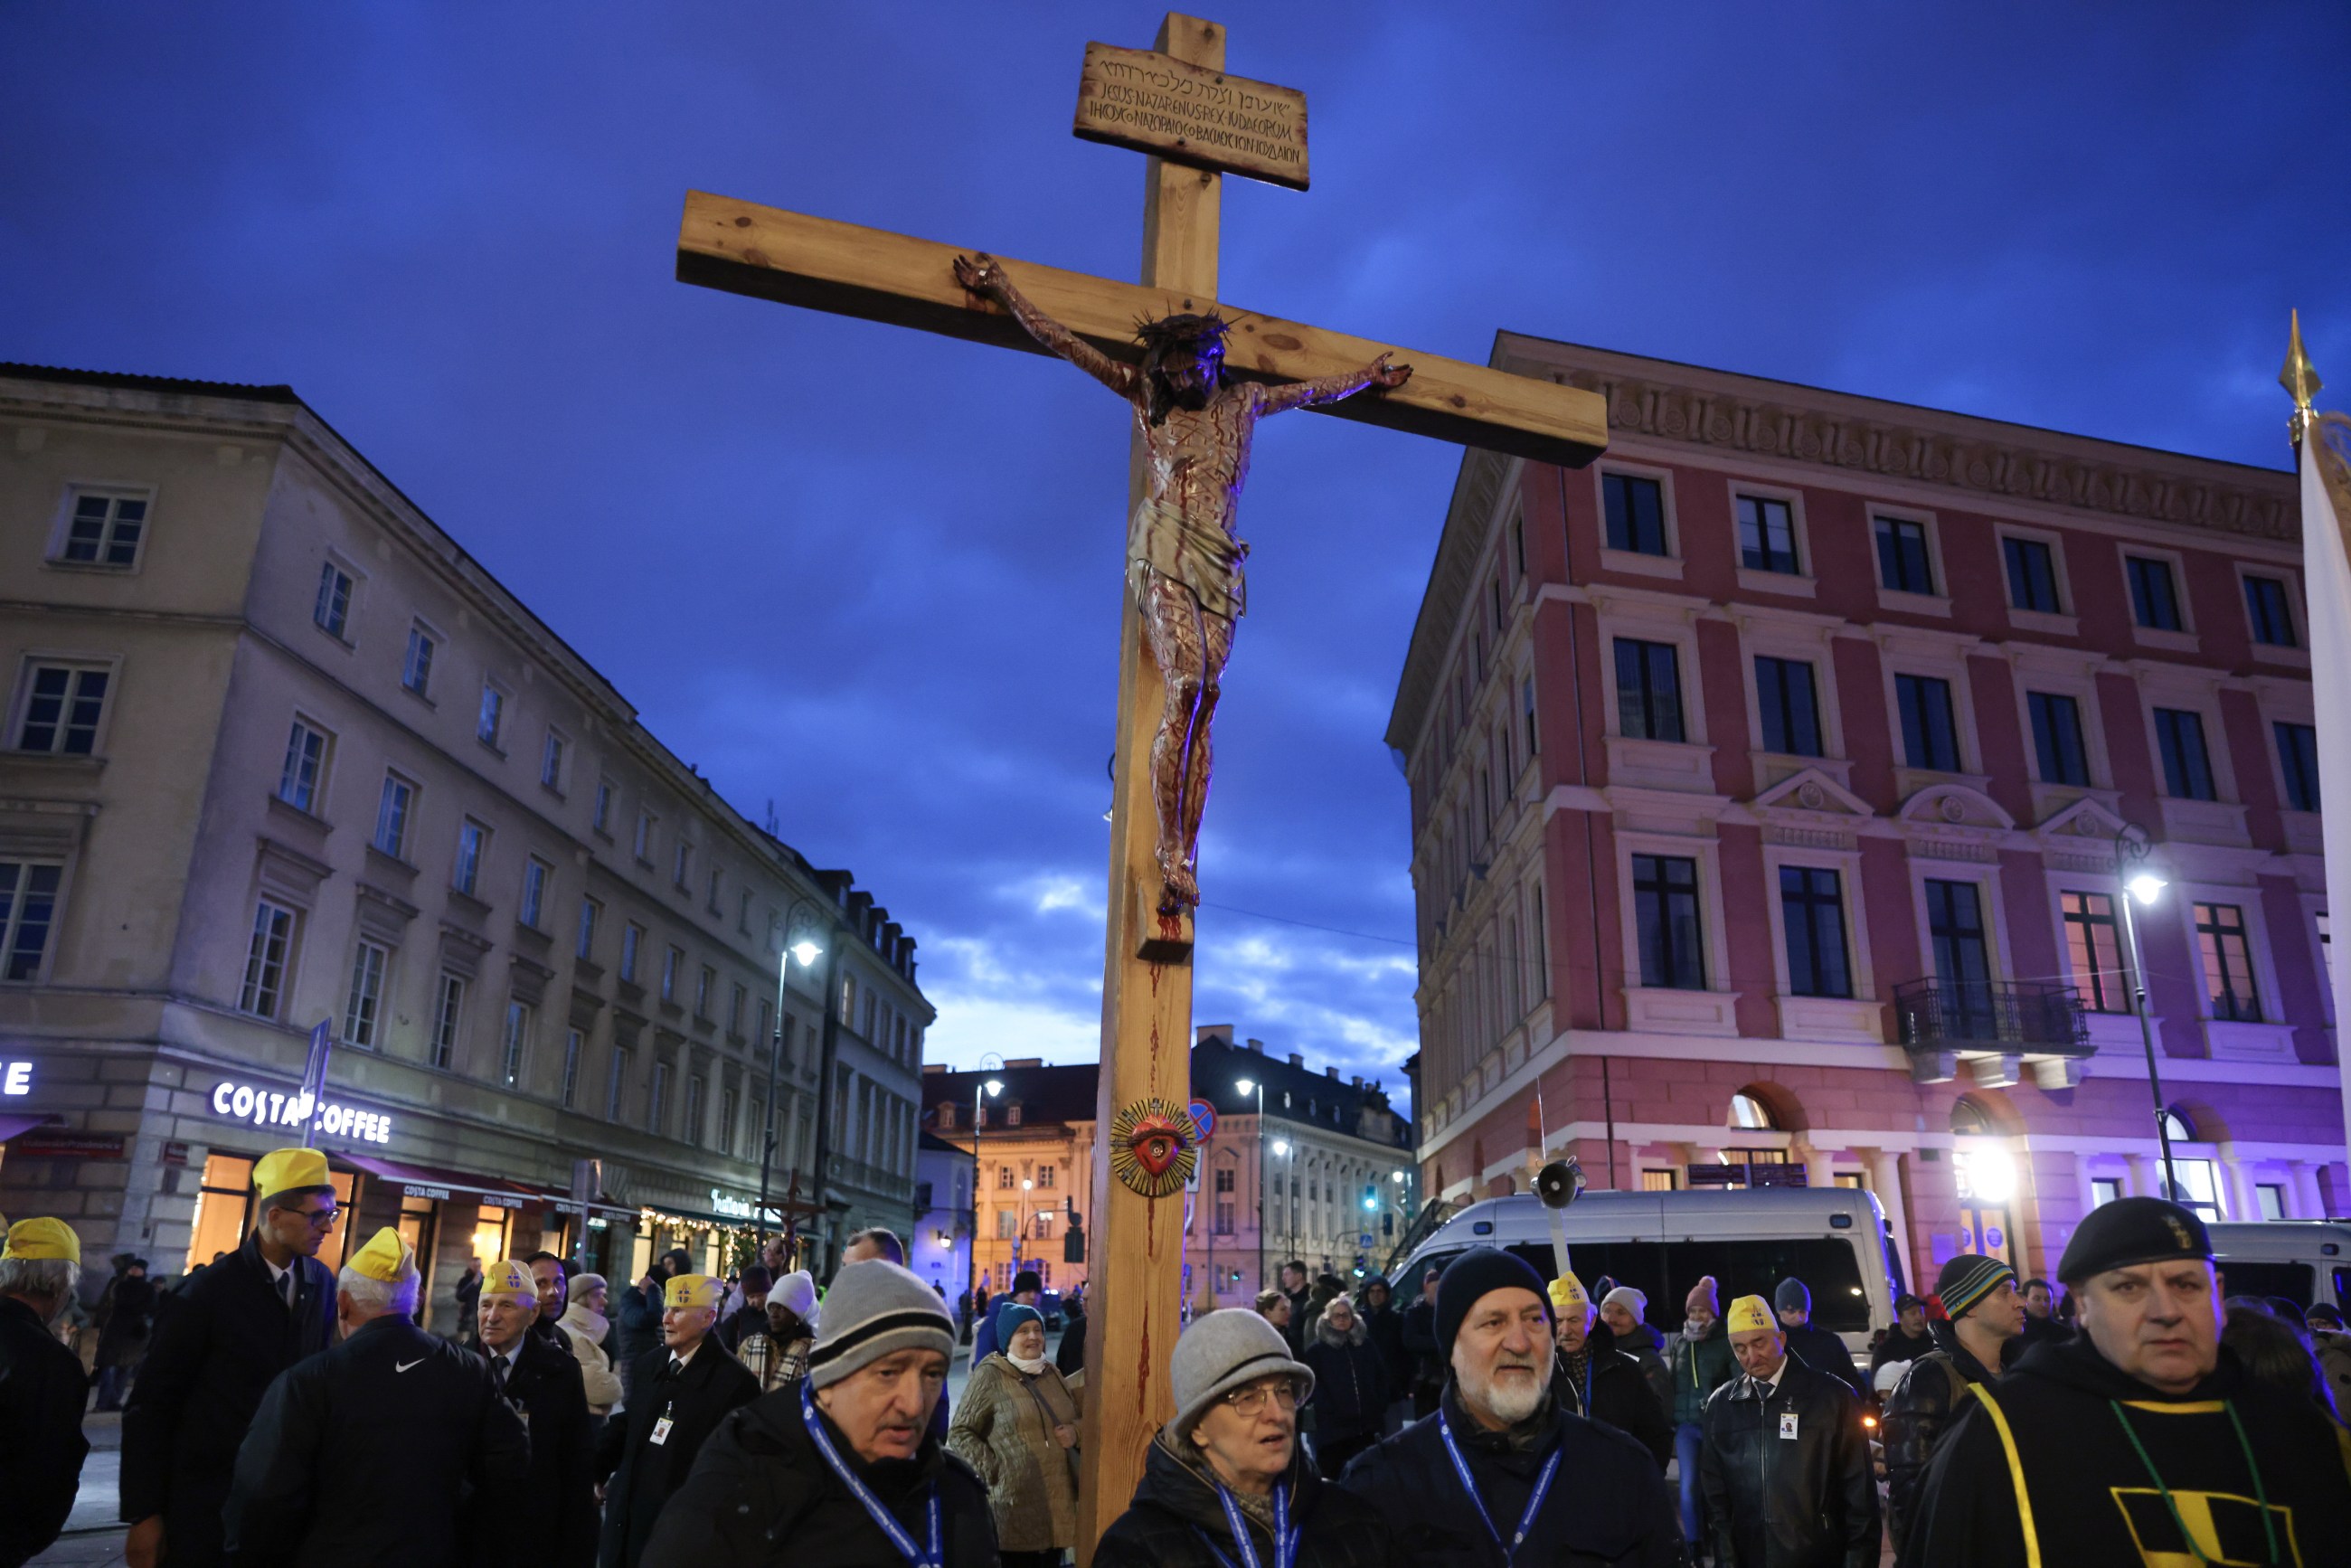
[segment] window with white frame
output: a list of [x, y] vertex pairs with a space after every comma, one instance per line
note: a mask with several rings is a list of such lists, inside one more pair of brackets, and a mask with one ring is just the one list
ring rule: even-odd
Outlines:
[[477, 714], [477, 739], [495, 749], [499, 748], [506, 706], [505, 694], [495, 684], [484, 682]]
[[2191, 905], [2211, 1019], [2223, 1021], [2261, 1022], [2263, 1015], [2252, 965], [2245, 919], [2241, 905], [2197, 902]]
[[621, 952], [620, 977], [623, 981], [635, 982], [638, 956], [645, 929], [634, 922], [625, 923]]
[[697, 979], [694, 1011], [697, 1018], [706, 1019], [710, 1017], [711, 998], [716, 980], [716, 969], [705, 964], [700, 967]]
[[678, 976], [684, 956], [681, 949], [674, 945], [665, 949], [662, 970], [659, 995], [663, 1001], [675, 1001]]
[[2052, 541], [2009, 532], [2001, 536], [2002, 553], [2011, 609], [2053, 615], [2062, 612], [2057, 559]]
[[1780, 867], [1780, 892], [1791, 995], [1801, 997], [1850, 998], [1854, 994], [1839, 872], [1830, 868], [1784, 864]]
[[657, 1060], [653, 1064], [649, 1092], [646, 1126], [649, 1131], [658, 1135], [665, 1132], [666, 1102], [671, 1069], [669, 1062]]
[[2261, 1219], [2273, 1221], [2289, 1218], [2284, 1185], [2272, 1183], [2259, 1183], [2254, 1186]]
[[518, 918], [520, 925], [535, 929], [540, 928], [544, 900], [552, 869], [548, 863], [534, 856], [527, 859]]
[[0, 981], [29, 981], [39, 979], [54, 921], [63, 870], [62, 864], [19, 859], [0, 859]]
[[1631, 859], [1639, 967], [1643, 987], [1704, 990], [1706, 982], [1700, 917], [1698, 866], [1695, 859], [1635, 852]]
[[1751, 570], [1791, 575], [1801, 573], [1792, 505], [1785, 499], [1742, 494], [1736, 496], [1737, 524], [1741, 566]]
[[674, 846], [673, 873], [674, 885], [681, 889], [688, 888], [691, 862], [692, 844], [682, 837]]
[[1761, 745], [1764, 751], [1783, 755], [1819, 758], [1824, 756], [1822, 722], [1813, 666], [1810, 662], [1758, 653], [1754, 662]]
[[2318, 758], [2314, 726], [2277, 720], [2273, 724], [2286, 801], [2291, 810], [2312, 812], [2321, 810]]
[[379, 944], [362, 938], [356, 945], [342, 1036], [343, 1044], [368, 1049], [377, 1049], [380, 1043], [381, 994], [390, 950]]
[[592, 830], [601, 835], [609, 836], [611, 815], [616, 791], [615, 787], [610, 779], [600, 779], [595, 794], [591, 822]]
[[348, 641], [349, 620], [355, 584], [352, 576], [330, 559], [323, 563], [314, 604], [314, 625], [339, 640]]
[[2156, 707], [2153, 712], [2159, 757], [2168, 795], [2177, 799], [2210, 801], [2217, 798], [2201, 713], [2191, 710]]
[[577, 957], [583, 960], [591, 959], [601, 910], [601, 904], [594, 898], [583, 897], [579, 915], [575, 953]]
[[21, 752], [62, 756], [93, 756], [111, 680], [111, 670], [104, 665], [36, 661], [27, 664], [13, 748]]
[[2103, 893], [2067, 890], [2060, 893], [2060, 910], [2069, 961], [2078, 996], [2087, 1009], [2102, 1013], [2121, 1013], [2132, 1010], [2114, 895]]
[[1896, 673], [1894, 679], [1906, 765], [1915, 768], [1949, 772], [1960, 771], [1961, 757], [1951, 682], [1941, 677]]
[[329, 738], [327, 733], [299, 717], [292, 722], [277, 794], [280, 800], [305, 813], [318, 814]]
[[249, 937], [248, 953], [239, 996], [239, 1010], [267, 1019], [279, 1018], [298, 915], [294, 910], [265, 898], [258, 900]]
[[722, 870], [716, 866], [709, 868], [706, 879], [706, 891], [705, 906], [708, 912], [715, 915], [721, 914]]
[[1879, 516], [1873, 520], [1881, 588], [1885, 590], [1932, 597], [1937, 591], [1928, 525], [1917, 519]]
[[632, 854], [641, 862], [651, 864], [651, 852], [657, 818], [649, 811], [641, 810], [636, 820], [632, 843]]
[[2132, 601], [2135, 623], [2141, 629], [2176, 633], [2185, 630], [2173, 562], [2166, 558], [2126, 555], [2125, 559], [2126, 579]]
[[1667, 524], [1663, 485], [1657, 478], [1610, 471], [1602, 473], [1604, 537], [1608, 548], [1632, 553], [1663, 557], [1672, 554]]
[[402, 680], [402, 688], [420, 697], [429, 697], [430, 682], [437, 646], [437, 638], [422, 622], [412, 624], [403, 658]]
[[1620, 636], [1614, 640], [1620, 735], [1625, 737], [1676, 742], [1686, 739], [1678, 674], [1678, 650], [1676, 645]]
[[706, 1092], [706, 1080], [699, 1074], [689, 1078], [685, 1104], [684, 1124], [681, 1134], [686, 1140], [698, 1142], [704, 1134], [703, 1113]]
[[2091, 1182], [2092, 1195], [2092, 1207], [2097, 1207], [2116, 1201], [2123, 1196], [2123, 1181], [2118, 1177], [2094, 1177]]
[[736, 982], [731, 988], [730, 1006], [727, 1027], [730, 1034], [740, 1036], [743, 1030], [747, 997], [747, 988], [741, 982]]
[[607, 1121], [617, 1124], [622, 1120], [624, 1103], [624, 1093], [629, 1073], [632, 1053], [628, 1048], [616, 1045], [612, 1050], [609, 1069], [606, 1103], [604, 1114]]
[[78, 489], [71, 493], [68, 516], [53, 560], [62, 564], [123, 570], [135, 565], [146, 529], [150, 502], [147, 493], [119, 493]]
[[517, 1085], [521, 1077], [530, 1037], [535, 1009], [519, 999], [510, 998], [506, 1009], [501, 1044], [501, 1081], [509, 1087]]
[[[577, 1029], [568, 1029], [566, 1034], [559, 1092], [560, 1104], [567, 1109], [575, 1108], [579, 1073], [584, 1045], [583, 1032]], [[722, 1153], [732, 1152], [722, 1148]]]
[[436, 986], [430, 1061], [435, 1068], [446, 1070], [453, 1067], [458, 1046], [464, 1014], [466, 982], [458, 976], [444, 971], [439, 975]]
[[396, 773], [387, 771], [380, 792], [379, 811], [372, 842], [376, 849], [396, 860], [404, 860], [415, 799], [416, 785]]
[[2255, 644], [2287, 648], [2299, 646], [2288, 583], [2280, 578], [2246, 572], [2242, 576], [2250, 633]]
[[489, 836], [489, 828], [469, 817], [462, 822], [456, 857], [453, 870], [452, 885], [457, 892], [475, 897]]
[[2043, 782], [2072, 786], [2088, 786], [2090, 778], [2084, 728], [2078, 699], [2070, 695], [2032, 691], [2027, 693], [2027, 705], [2039, 776]]
[[547, 732], [543, 747], [540, 781], [543, 787], [553, 791], [561, 792], [567, 741], [561, 733], [550, 727]]

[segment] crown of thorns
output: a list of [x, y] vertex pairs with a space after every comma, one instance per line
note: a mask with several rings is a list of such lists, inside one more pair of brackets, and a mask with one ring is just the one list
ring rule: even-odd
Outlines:
[[1178, 348], [1223, 350], [1230, 325], [1217, 314], [1182, 313], [1148, 320], [1137, 319], [1134, 339], [1146, 351], [1146, 357], [1155, 357]]

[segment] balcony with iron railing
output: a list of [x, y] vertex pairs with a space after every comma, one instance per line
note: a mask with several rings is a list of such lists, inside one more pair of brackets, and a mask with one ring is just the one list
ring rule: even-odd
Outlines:
[[1913, 1080], [1925, 1083], [1954, 1079], [1959, 1061], [1970, 1061], [1975, 1082], [1988, 1088], [2017, 1082], [2020, 1067], [2029, 1062], [2043, 1088], [2069, 1087], [2080, 1081], [2080, 1062], [2094, 1053], [2081, 998], [2072, 986], [2049, 982], [1949, 981], [1938, 977], [1912, 980], [1894, 987], [1897, 1040], [1911, 1057]]

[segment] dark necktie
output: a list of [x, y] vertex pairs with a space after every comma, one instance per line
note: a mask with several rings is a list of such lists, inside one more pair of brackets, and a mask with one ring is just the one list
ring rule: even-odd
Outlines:
[[280, 1294], [289, 1312], [295, 1310], [297, 1281], [293, 1268], [289, 1267], [280, 1278]]
[[501, 1353], [493, 1357], [492, 1365], [497, 1388], [502, 1393], [507, 1384], [509, 1368], [509, 1362], [507, 1356]]
[[664, 1381], [674, 1380], [680, 1376], [684, 1364], [682, 1359], [673, 1355], [658, 1379]]

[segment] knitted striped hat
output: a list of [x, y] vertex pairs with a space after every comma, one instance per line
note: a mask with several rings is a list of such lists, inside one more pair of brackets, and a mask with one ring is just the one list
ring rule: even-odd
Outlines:
[[877, 1359], [911, 1347], [933, 1350], [951, 1357], [955, 1343], [954, 1324], [943, 1301], [912, 1271], [901, 1266], [874, 1258], [845, 1266], [836, 1277], [822, 1301], [821, 1329], [809, 1354], [807, 1378], [817, 1390], [844, 1379]]
[[1949, 1318], [1956, 1322], [2005, 1281], [2012, 1282], [2016, 1277], [2012, 1269], [1998, 1260], [1983, 1254], [1960, 1253], [1944, 1264], [1938, 1277], [1937, 1293]]

